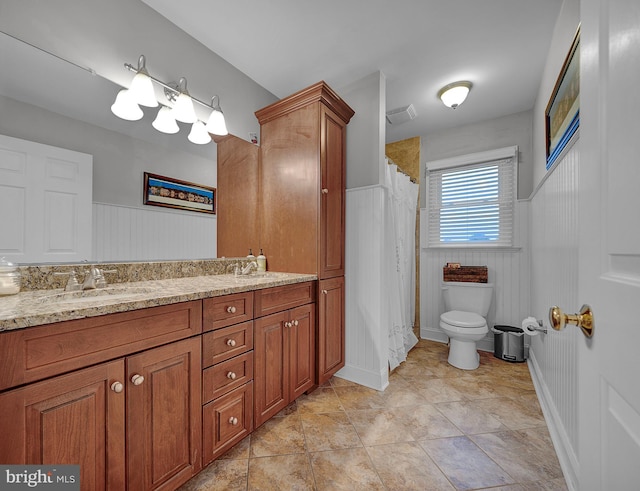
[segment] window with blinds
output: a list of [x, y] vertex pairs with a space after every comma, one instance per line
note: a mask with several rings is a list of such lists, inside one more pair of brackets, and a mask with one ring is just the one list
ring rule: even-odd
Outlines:
[[441, 168], [428, 171], [428, 210], [429, 216], [428, 237], [429, 247], [458, 246], [498, 246], [509, 247], [513, 245], [515, 186], [515, 156], [477, 163]]

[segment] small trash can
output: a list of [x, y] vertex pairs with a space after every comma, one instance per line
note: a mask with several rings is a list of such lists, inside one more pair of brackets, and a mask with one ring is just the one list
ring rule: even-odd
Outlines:
[[494, 336], [494, 357], [511, 362], [521, 362], [525, 361], [524, 352], [524, 332], [522, 328], [504, 325], [495, 325], [492, 329]]

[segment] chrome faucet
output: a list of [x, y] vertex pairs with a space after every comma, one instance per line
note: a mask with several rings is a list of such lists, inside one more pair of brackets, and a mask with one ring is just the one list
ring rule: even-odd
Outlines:
[[82, 290], [94, 289], [107, 287], [107, 282], [105, 277], [105, 273], [114, 273], [118, 270], [106, 270], [100, 269], [95, 266], [91, 266], [89, 271], [86, 272], [84, 280], [82, 286]]
[[65, 286], [65, 291], [68, 292], [80, 291], [83, 289], [81, 284], [78, 282], [76, 272], [75, 270], [71, 270], [67, 272], [54, 272], [53, 274], [57, 276], [60, 275], [65, 275], [69, 277]]
[[106, 286], [106, 282], [102, 273], [97, 267], [91, 266], [89, 271], [86, 272], [82, 286], [82, 289], [85, 290], [94, 289]]
[[252, 269], [257, 271], [257, 262], [255, 261], [249, 261], [242, 269], [240, 274], [244, 275], [248, 275], [251, 273]]

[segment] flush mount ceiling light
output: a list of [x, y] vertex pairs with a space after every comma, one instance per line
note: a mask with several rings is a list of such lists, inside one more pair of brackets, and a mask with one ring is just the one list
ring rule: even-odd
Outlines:
[[472, 86], [472, 83], [468, 81], [459, 81], [446, 85], [439, 90], [437, 95], [442, 101], [445, 106], [455, 109], [464, 102]]
[[[184, 77], [180, 78], [178, 83], [166, 83], [159, 80], [150, 75], [146, 68], [146, 56], [140, 55], [137, 68], [125, 62], [125, 68], [136, 73], [129, 89], [120, 90], [114, 103], [111, 107], [112, 113], [123, 119], [134, 121], [141, 119], [145, 113], [138, 106], [155, 107], [159, 105], [155, 92], [154, 83], [162, 87], [167, 101], [162, 105], [152, 125], [157, 130], [167, 134], [177, 133], [180, 129], [176, 121], [192, 124], [188, 139], [192, 142], [198, 144], [205, 144], [211, 141], [210, 133], [223, 136], [228, 134], [225, 121], [217, 95], [212, 98], [211, 104], [205, 103], [191, 96], [187, 89], [187, 82]], [[194, 107], [194, 102], [212, 111], [208, 117], [206, 127], [203, 121], [199, 120]]]

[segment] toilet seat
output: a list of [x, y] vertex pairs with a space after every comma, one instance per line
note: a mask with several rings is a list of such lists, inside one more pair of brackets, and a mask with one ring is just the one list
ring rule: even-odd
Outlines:
[[462, 328], [478, 328], [487, 327], [485, 318], [484, 318], [478, 314], [470, 312], [452, 310], [441, 314], [441, 321], [451, 326]]

